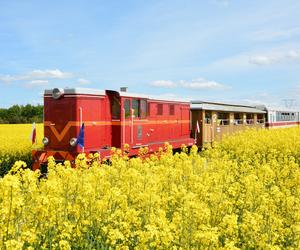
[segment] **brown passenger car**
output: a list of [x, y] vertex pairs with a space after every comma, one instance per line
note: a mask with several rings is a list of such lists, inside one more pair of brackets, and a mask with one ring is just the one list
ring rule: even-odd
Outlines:
[[[265, 116], [266, 112], [253, 106], [233, 104], [218, 103], [214, 102], [196, 101], [191, 101], [191, 118], [192, 135], [196, 140], [197, 146], [201, 147], [205, 147], [212, 144], [215, 141], [220, 141], [224, 135], [232, 134], [238, 131], [244, 130], [247, 128], [265, 128]], [[197, 130], [197, 122], [199, 127], [200, 131]]]

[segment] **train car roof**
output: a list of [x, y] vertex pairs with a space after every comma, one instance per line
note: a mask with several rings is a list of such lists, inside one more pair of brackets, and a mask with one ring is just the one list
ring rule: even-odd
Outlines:
[[281, 106], [269, 105], [261, 105], [256, 107], [262, 110], [269, 111], [289, 112], [298, 112], [300, 111], [299, 108], [289, 108]]
[[234, 104], [226, 103], [210, 102], [206, 101], [192, 100], [191, 103], [191, 109], [194, 110], [206, 110], [215, 111], [232, 112], [251, 113], [259, 113], [263, 114], [267, 112], [266, 111], [258, 108], [257, 107], [243, 104]]

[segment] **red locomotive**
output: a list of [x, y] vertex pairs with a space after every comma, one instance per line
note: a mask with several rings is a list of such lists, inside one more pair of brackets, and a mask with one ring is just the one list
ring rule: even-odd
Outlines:
[[[32, 151], [33, 161], [33, 169], [37, 169], [43, 164], [45, 164], [49, 156], [53, 156], [58, 161], [62, 161], [67, 160], [74, 161], [77, 154], [82, 152], [89, 153], [99, 152], [101, 157], [109, 157], [112, 147], [124, 149], [125, 144], [129, 144], [129, 155], [136, 155], [139, 148], [148, 146], [150, 152], [156, 151], [159, 147], [163, 146], [165, 142], [169, 142], [175, 148], [180, 148], [182, 144], [189, 146], [194, 145], [194, 139], [190, 138], [190, 103], [183, 101], [154, 98], [144, 95], [134, 94], [123, 91], [102, 90], [73, 88], [65, 89], [54, 88], [50, 90], [45, 90], [44, 97], [44, 140], [43, 138], [44, 150]], [[77, 138], [83, 123], [84, 125], [84, 149], [77, 144]]]

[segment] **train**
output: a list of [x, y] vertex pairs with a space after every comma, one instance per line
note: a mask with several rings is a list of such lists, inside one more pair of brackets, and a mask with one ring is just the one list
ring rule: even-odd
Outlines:
[[[122, 88], [118, 91], [81, 88], [54, 88], [44, 90], [44, 127], [43, 150], [32, 150], [33, 170], [38, 169], [42, 166], [46, 166], [48, 157], [53, 156], [57, 162], [62, 162], [68, 159], [73, 165], [78, 153], [99, 153], [100, 158], [109, 158], [113, 147], [128, 151], [129, 156], [137, 155], [140, 148], [148, 147], [149, 153], [155, 152], [167, 142], [171, 144], [174, 149], [180, 149], [182, 145], [191, 146], [195, 144], [202, 149], [207, 145], [222, 139], [223, 135], [230, 134], [248, 127], [263, 128], [273, 128], [283, 126], [292, 126], [299, 125], [299, 111], [274, 110], [264, 106], [255, 106], [198, 101], [194, 101], [172, 98], [166, 98], [128, 92], [126, 88]], [[79, 143], [79, 136], [83, 130], [84, 137], [80, 138], [85, 143]]]

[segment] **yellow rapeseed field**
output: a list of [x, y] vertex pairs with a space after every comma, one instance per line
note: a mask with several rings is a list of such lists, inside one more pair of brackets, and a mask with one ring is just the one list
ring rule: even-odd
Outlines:
[[214, 148], [199, 154], [195, 145], [188, 154], [185, 147], [181, 153], [173, 154], [169, 145], [149, 158], [142, 157], [130, 159], [119, 150], [113, 150], [114, 155], [109, 163], [100, 162], [98, 155], [91, 156], [89, 165], [84, 155], [79, 155], [76, 162], [77, 169], [71, 168], [69, 162], [58, 164], [50, 157], [47, 177], [40, 178], [39, 172], [26, 169], [23, 161], [16, 162], [10, 173], [0, 180], [0, 249], [7, 249], [300, 249], [300, 170], [299, 166], [300, 142], [300, 128], [291, 129], [254, 131], [250, 130], [229, 138]]
[[38, 145], [32, 145], [30, 139], [32, 128], [32, 124], [0, 124], [0, 177], [9, 170], [15, 161], [22, 160], [29, 163], [31, 159], [31, 152], [32, 148], [41, 146], [41, 142], [43, 134], [43, 124], [38, 124], [36, 125]]

